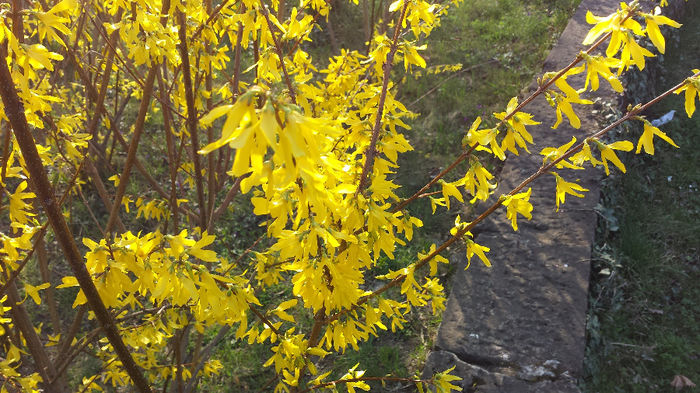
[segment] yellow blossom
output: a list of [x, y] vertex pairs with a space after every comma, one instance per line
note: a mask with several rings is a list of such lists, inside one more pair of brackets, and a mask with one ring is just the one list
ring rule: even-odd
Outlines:
[[700, 97], [700, 75], [697, 75], [700, 73], [700, 69], [693, 69], [694, 76], [688, 78], [685, 84], [674, 92], [675, 94], [679, 94], [685, 90], [685, 110], [689, 118], [693, 115], [696, 106], [695, 101], [696, 96]]
[[651, 155], [654, 155], [654, 148], [653, 139], [654, 135], [656, 135], [673, 146], [677, 148], [679, 147], [675, 142], [662, 131], [655, 127], [648, 121], [644, 118], [643, 133], [639, 139], [635, 153], [639, 154], [643, 148], [645, 152]]
[[584, 195], [577, 192], [578, 191], [586, 192], [589, 189], [584, 188], [577, 184], [572, 182], [567, 182], [562, 178], [555, 172], [550, 172], [555, 176], [556, 180], [556, 210], [559, 211], [560, 203], [564, 203], [567, 193], [583, 199]]
[[520, 214], [529, 220], [532, 219], [532, 213], [533, 207], [529, 200], [532, 192], [532, 188], [528, 188], [527, 192], [522, 192], [511, 196], [507, 196], [503, 202], [503, 204], [507, 209], [507, 216], [511, 221], [512, 226], [515, 231], [518, 231], [517, 219], [517, 215]]
[[631, 142], [627, 141], [619, 141], [609, 144], [605, 144], [601, 142], [596, 140], [596, 144], [600, 150], [602, 163], [605, 169], [606, 175], [609, 175], [608, 160], [616, 166], [624, 173], [627, 171], [624, 165], [616, 155], [615, 150], [628, 151], [632, 150], [634, 146]]

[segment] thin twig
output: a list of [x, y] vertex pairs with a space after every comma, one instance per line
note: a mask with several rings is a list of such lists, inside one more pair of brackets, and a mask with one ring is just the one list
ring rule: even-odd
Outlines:
[[462, 69], [443, 79], [419, 97], [409, 104], [408, 103], [407, 107], [413, 107], [417, 103], [427, 96], [431, 94], [438, 89], [442, 85], [455, 77], [479, 67], [490, 64], [501, 62], [497, 59], [491, 59], [491, 60], [473, 65], [469, 67]]
[[273, 40], [275, 48], [284, 76], [288, 89], [291, 100], [296, 106], [296, 95], [289, 75], [286, 68], [284, 61], [285, 57], [282, 53], [281, 47], [278, 39], [274, 33], [273, 25], [270, 19], [268, 10], [266, 5], [262, 4], [260, 8], [264, 17], [265, 17], [267, 23], [268, 29]]
[[208, 211], [206, 201], [204, 195], [204, 190], [199, 152], [199, 146], [197, 122], [197, 114], [194, 99], [194, 95], [187, 42], [188, 39], [186, 31], [186, 17], [183, 11], [178, 11], [178, 33], [180, 41], [179, 45], [180, 54], [182, 65], [183, 80], [187, 109], [187, 128], [190, 135], [190, 140], [194, 170], [193, 177], [195, 181], [199, 208], [199, 224], [201, 228], [205, 228], [207, 224], [207, 215]]
[[375, 122], [372, 132], [370, 144], [365, 152], [365, 161], [356, 193], [358, 195], [363, 192], [367, 184], [377, 151], [376, 146], [380, 132], [390, 77], [391, 70], [393, 66], [393, 59], [398, 47], [398, 40], [401, 29], [402, 23], [406, 13], [409, 1], [404, 1], [401, 13], [395, 24], [395, 30], [390, 50], [387, 55], [384, 65], [383, 83], [378, 105]]
[[[584, 144], [589, 140], [598, 138], [633, 117], [643, 112], [648, 108], [688, 83], [688, 78], [657, 97], [643, 105], [636, 106], [621, 118], [599, 131], [593, 134], [548, 164], [542, 166], [534, 173], [505, 195], [512, 196], [519, 192], [535, 180], [548, 172], [560, 162], [566, 159], [583, 148]], [[485, 211], [464, 227], [456, 232], [451, 238], [444, 242], [431, 253], [416, 263], [415, 268], [417, 270], [424, 266], [431, 260], [457, 241], [461, 239], [477, 225], [502, 205], [506, 198], [500, 198]], [[371, 299], [400, 284], [407, 276], [405, 275], [399, 275], [381, 288], [362, 298], [351, 308], [342, 310], [337, 312], [326, 319], [326, 324], [336, 320], [341, 316], [356, 309]], [[699, 77], [700, 73], [697, 73], [691, 77]]]

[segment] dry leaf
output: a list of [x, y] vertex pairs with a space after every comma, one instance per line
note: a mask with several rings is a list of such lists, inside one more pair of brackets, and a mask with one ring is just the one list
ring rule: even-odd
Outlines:
[[688, 378], [682, 375], [676, 375], [673, 379], [670, 384], [671, 386], [676, 388], [676, 390], [680, 390], [684, 388], [685, 387], [694, 387], [697, 385], [694, 383]]

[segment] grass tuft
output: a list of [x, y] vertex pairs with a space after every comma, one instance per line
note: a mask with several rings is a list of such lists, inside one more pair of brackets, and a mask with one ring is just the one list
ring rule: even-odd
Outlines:
[[[662, 102], [648, 117], [652, 119], [672, 109], [677, 109], [676, 119], [661, 128], [682, 148], [677, 149], [657, 140], [657, 152], [654, 157], [628, 155], [628, 174], [608, 179], [603, 191], [607, 207], [619, 222], [619, 230], [601, 229], [608, 235], [599, 237], [594, 264], [588, 327], [588, 344], [585, 364], [586, 372], [582, 385], [585, 392], [670, 392], [676, 390], [669, 385], [676, 375], [683, 375], [697, 384], [700, 380], [700, 288], [697, 284], [700, 271], [700, 169], [700, 131], [700, 118], [688, 119], [683, 110], [683, 97], [673, 96]], [[664, 60], [662, 74], [667, 75], [689, 75], [690, 68], [697, 68], [697, 54], [700, 49], [700, 13], [685, 21], [679, 48], [669, 51]], [[663, 91], [676, 83], [662, 75], [656, 85], [657, 91]]]

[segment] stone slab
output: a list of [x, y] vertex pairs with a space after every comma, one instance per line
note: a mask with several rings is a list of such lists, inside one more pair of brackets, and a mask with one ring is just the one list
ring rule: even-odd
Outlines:
[[[600, 171], [588, 169], [582, 171], [556, 170], [564, 179], [576, 181], [588, 190], [585, 200], [569, 196], [559, 211], [555, 211], [555, 179], [550, 174], [532, 183], [533, 221], [518, 220], [520, 231], [514, 232], [502, 209], [477, 230], [477, 243], [490, 247], [491, 269], [481, 265], [477, 259], [467, 271], [463, 270], [465, 259], [462, 255], [456, 263], [462, 267], [453, 278], [452, 289], [434, 347], [425, 367], [425, 375], [454, 366], [463, 380], [465, 391], [496, 392], [577, 392], [575, 381], [581, 374], [584, 353], [588, 286], [591, 253], [597, 219], [594, 208], [598, 200]], [[529, 128], [537, 144], [529, 150], [536, 154], [545, 146], [560, 146], [570, 141], [573, 134], [579, 140], [601, 128], [588, 107], [578, 110], [583, 125], [579, 130], [572, 129], [565, 120], [556, 131], [550, 128], [556, 121], [554, 111], [541, 96], [525, 109], [542, 125]], [[562, 69], [582, 48], [581, 44], [590, 27], [585, 21], [586, 10], [590, 10], [597, 15], [606, 15], [614, 11], [619, 2], [606, 0], [583, 0], [542, 67], [544, 72]], [[508, 192], [540, 167], [542, 156], [510, 156], [506, 161], [495, 197]], [[613, 100], [612, 91], [600, 89], [597, 93]], [[581, 83], [573, 78], [569, 78], [572, 84]]]

